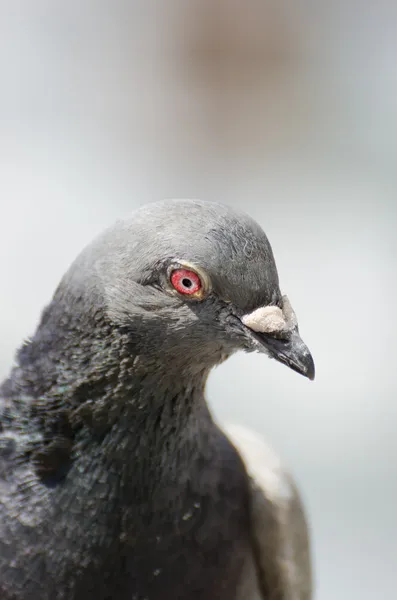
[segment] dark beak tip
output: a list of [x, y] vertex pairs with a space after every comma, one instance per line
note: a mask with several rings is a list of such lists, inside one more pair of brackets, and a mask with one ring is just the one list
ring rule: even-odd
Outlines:
[[306, 373], [306, 377], [311, 381], [314, 381], [315, 379], [315, 367], [313, 359], [312, 358], [311, 364], [307, 369]]
[[[313, 359], [310, 353], [303, 358], [299, 362], [295, 360], [283, 360], [282, 362], [290, 368], [299, 374], [307, 378], [312, 382], [315, 378], [315, 367]], [[275, 355], [276, 361], [281, 359]]]
[[302, 361], [303, 365], [302, 374], [306, 377], [312, 382], [315, 378], [315, 366], [313, 358], [310, 352], [308, 352]]
[[251, 334], [268, 350], [270, 356], [312, 381], [315, 379], [315, 364], [311, 352], [301, 338], [297, 330], [293, 331], [288, 339], [282, 339], [271, 336], [267, 334], [262, 334], [251, 330]]

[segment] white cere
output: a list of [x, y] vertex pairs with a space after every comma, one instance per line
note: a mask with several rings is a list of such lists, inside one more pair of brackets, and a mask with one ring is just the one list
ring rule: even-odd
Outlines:
[[297, 323], [296, 316], [287, 297], [288, 296], [283, 296], [283, 309], [281, 309], [277, 306], [267, 306], [261, 307], [248, 314], [244, 315], [241, 320], [249, 328], [259, 333], [265, 333], [270, 334], [287, 332], [296, 327]]

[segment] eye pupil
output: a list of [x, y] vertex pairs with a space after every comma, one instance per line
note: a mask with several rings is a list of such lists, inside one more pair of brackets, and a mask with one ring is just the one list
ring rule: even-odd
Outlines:
[[187, 288], [191, 288], [193, 284], [193, 283], [190, 279], [186, 278], [183, 278], [182, 281], [182, 285]]

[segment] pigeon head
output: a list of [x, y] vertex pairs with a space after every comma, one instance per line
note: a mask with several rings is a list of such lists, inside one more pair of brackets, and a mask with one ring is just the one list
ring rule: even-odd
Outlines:
[[190, 369], [210, 368], [237, 350], [261, 351], [309, 378], [314, 379], [314, 364], [310, 352], [299, 336], [297, 320], [288, 300], [280, 291], [277, 270], [269, 241], [258, 224], [246, 215], [220, 204], [186, 200], [150, 204], [140, 209], [131, 218], [118, 222], [106, 231], [83, 251], [63, 279], [53, 299], [67, 311], [78, 310], [82, 321], [88, 316], [103, 312], [111, 325], [130, 336], [134, 353], [149, 360], [163, 362], [167, 367], [189, 365]]

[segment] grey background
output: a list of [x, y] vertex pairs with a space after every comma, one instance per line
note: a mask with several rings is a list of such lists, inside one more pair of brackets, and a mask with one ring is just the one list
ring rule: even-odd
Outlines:
[[196, 197], [227, 202], [251, 213], [263, 226], [273, 245], [282, 284], [298, 314], [301, 332], [316, 358], [317, 378], [313, 384], [262, 356], [238, 355], [212, 373], [207, 393], [217, 418], [240, 422], [264, 434], [294, 471], [306, 499], [313, 530], [318, 600], [396, 598], [397, 571], [396, 296], [397, 7], [390, 2], [299, 0], [293, 2], [238, 0], [98, 1], [0, 1], [0, 367], [0, 375], [6, 375], [16, 346], [30, 333], [65, 269], [83, 246], [104, 227], [141, 204], [167, 197]]

